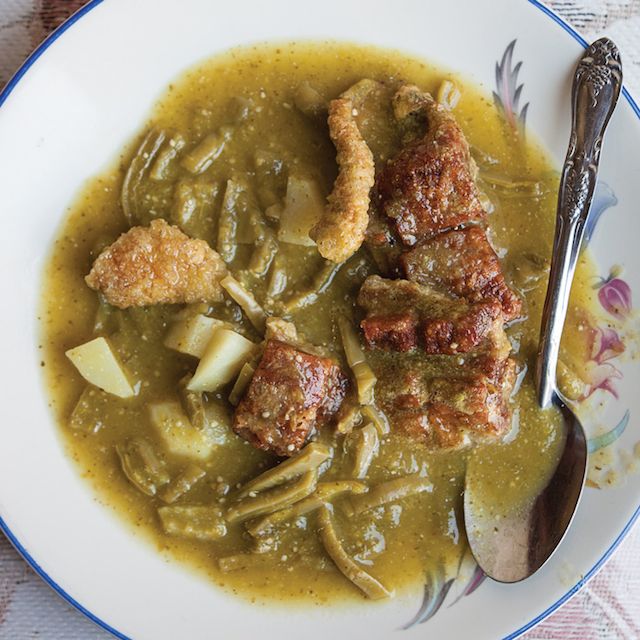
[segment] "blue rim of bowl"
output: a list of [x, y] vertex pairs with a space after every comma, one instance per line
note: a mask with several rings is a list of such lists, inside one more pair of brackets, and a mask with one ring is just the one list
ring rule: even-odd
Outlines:
[[[44, 571], [12, 532], [4, 520], [0, 516], [0, 529], [24, 559], [39, 576], [47, 584], [60, 596], [98, 626], [121, 640], [133, 640], [109, 625], [83, 606], [61, 587]], [[507, 636], [502, 640], [514, 640], [546, 618], [579, 591], [599, 570], [626, 536], [640, 515], [640, 505], [618, 536], [599, 560], [577, 583], [558, 600], [528, 623]], [[0, 108], [26, 73], [42, 54], [66, 31], [81, 18], [105, 0], [91, 0], [55, 30], [34, 50], [0, 93]], [[526, 0], [532, 5], [541, 11], [571, 36], [584, 48], [588, 48], [588, 43], [582, 36], [560, 17], [538, 0]], [[622, 93], [636, 115], [640, 118], [640, 108], [624, 87]]]

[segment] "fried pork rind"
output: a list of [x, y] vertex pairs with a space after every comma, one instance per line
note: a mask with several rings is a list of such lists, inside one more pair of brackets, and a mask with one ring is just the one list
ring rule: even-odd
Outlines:
[[204, 241], [190, 238], [177, 227], [168, 225], [163, 219], [152, 220], [148, 227], [135, 226], [122, 235], [99, 255], [85, 280], [89, 287], [102, 293], [108, 303], [120, 308], [152, 305], [219, 301], [223, 298], [220, 280], [226, 273], [226, 268], [220, 256]]
[[339, 172], [325, 210], [320, 222], [312, 229], [310, 236], [316, 241], [320, 254], [327, 259], [336, 262], [343, 262], [355, 253], [363, 243], [369, 220], [370, 191], [374, 183], [374, 161], [372, 153], [359, 131], [356, 121], [357, 108], [354, 99], [344, 96], [350, 94], [347, 92], [341, 97], [330, 102], [328, 120], [330, 136], [336, 148]]

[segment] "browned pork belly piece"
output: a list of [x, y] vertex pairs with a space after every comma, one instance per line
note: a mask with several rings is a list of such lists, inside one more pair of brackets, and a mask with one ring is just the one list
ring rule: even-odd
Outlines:
[[339, 171], [322, 218], [309, 234], [317, 243], [320, 254], [325, 258], [334, 262], [343, 262], [356, 252], [363, 243], [369, 220], [370, 191], [374, 182], [374, 159], [357, 126], [355, 101], [350, 97], [341, 97], [330, 102], [328, 122], [330, 136], [336, 148]]
[[402, 313], [390, 313], [378, 312], [368, 317], [361, 322], [361, 327], [363, 331], [366, 343], [369, 348], [378, 348], [391, 351], [406, 352], [418, 347], [418, 315], [410, 310]]
[[489, 353], [493, 359], [504, 359], [510, 351], [510, 345], [503, 328], [504, 320], [500, 304], [495, 300], [472, 303], [440, 293], [429, 287], [405, 280], [390, 280], [371, 275], [364, 282], [358, 295], [358, 304], [366, 311], [366, 317], [361, 323], [367, 347], [392, 351], [405, 352], [417, 349], [428, 354], [452, 355], [473, 352]]
[[506, 283], [498, 257], [491, 246], [483, 229], [476, 227], [471, 227], [466, 229], [452, 230], [441, 234], [407, 251], [400, 256], [400, 261], [404, 275], [408, 280], [449, 292], [461, 297], [472, 303], [494, 299], [500, 303], [505, 321], [510, 321], [520, 317], [522, 310], [522, 300]]
[[91, 288], [101, 292], [109, 303], [120, 308], [150, 305], [218, 301], [222, 299], [222, 291], [219, 281], [227, 271], [222, 259], [205, 241], [190, 238], [177, 227], [168, 225], [163, 219], [151, 221], [149, 227], [133, 227], [100, 253], [85, 281]]
[[347, 391], [348, 380], [338, 365], [331, 359], [309, 354], [279, 340], [268, 340], [262, 358], [248, 387], [235, 412], [233, 428], [236, 433], [247, 440], [257, 448], [272, 452], [279, 456], [290, 456], [299, 450], [315, 432], [330, 421], [339, 409]]
[[501, 438], [509, 431], [511, 423], [511, 411], [509, 402], [516, 376], [515, 362], [510, 358], [501, 362], [492, 377], [487, 377], [482, 370], [474, 368], [472, 364], [449, 371], [450, 377], [432, 377], [433, 372], [420, 367], [416, 360], [395, 361], [396, 367], [383, 366], [375, 371], [378, 376], [376, 395], [378, 404], [387, 416], [394, 431], [402, 433], [434, 449], [452, 449], [464, 447], [475, 442]]
[[[372, 205], [388, 220], [392, 228], [405, 246], [411, 246], [442, 231], [467, 223], [482, 221], [486, 216], [474, 179], [475, 167], [464, 135], [451, 112], [436, 102], [430, 94], [421, 92], [417, 86], [405, 85], [398, 90], [393, 99], [394, 114], [401, 125], [408, 131], [407, 142], [398, 155], [387, 163], [376, 179]], [[379, 246], [384, 240], [381, 229], [369, 233], [372, 243]], [[426, 133], [419, 133], [426, 122]]]
[[387, 416], [393, 430], [414, 438], [434, 449], [460, 448], [478, 440], [502, 437], [509, 428], [511, 416], [509, 401], [515, 379], [515, 362], [509, 357], [511, 346], [504, 330], [504, 318], [500, 302], [494, 299], [472, 303], [408, 280], [390, 280], [371, 275], [363, 284], [358, 295], [358, 303], [367, 313], [361, 324], [368, 349], [368, 361], [377, 378], [376, 402]]

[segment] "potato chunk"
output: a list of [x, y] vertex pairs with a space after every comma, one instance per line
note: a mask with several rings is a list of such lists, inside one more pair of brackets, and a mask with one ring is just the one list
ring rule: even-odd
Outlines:
[[67, 351], [66, 355], [86, 380], [95, 386], [100, 388], [107, 392], [122, 398], [133, 397], [136, 393], [127, 376], [107, 340], [103, 337], [100, 337]]
[[253, 355], [256, 345], [241, 335], [229, 329], [220, 328], [215, 331], [204, 352], [194, 375], [187, 387], [190, 391], [215, 391], [223, 385], [229, 382], [237, 376], [243, 366]]
[[287, 184], [287, 191], [284, 206], [279, 217], [280, 224], [278, 234], [278, 239], [283, 242], [305, 246], [313, 246], [317, 244], [310, 238], [309, 233], [322, 217], [325, 205], [325, 199], [316, 182], [312, 180], [295, 176], [289, 176]]
[[226, 325], [223, 321], [200, 314], [197, 314], [186, 319], [180, 320], [173, 325], [167, 334], [164, 341], [165, 346], [185, 354], [191, 355], [197, 358], [201, 358], [205, 351], [207, 345], [217, 329]]
[[166, 449], [171, 453], [198, 460], [205, 460], [210, 456], [214, 448], [223, 442], [226, 437], [226, 433], [220, 431], [227, 428], [220, 422], [216, 421], [208, 422], [204, 429], [195, 428], [184, 411], [179, 401], [165, 401], [150, 404], [149, 409], [151, 421], [165, 445]]

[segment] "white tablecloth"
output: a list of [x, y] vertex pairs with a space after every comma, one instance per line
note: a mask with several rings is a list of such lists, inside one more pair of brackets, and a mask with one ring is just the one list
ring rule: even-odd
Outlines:
[[[549, 618], [525, 636], [526, 640], [640, 640], [640, 527], [636, 527], [619, 548], [604, 569], [583, 588], [580, 593]], [[38, 578], [0, 534], [0, 640], [17, 640], [40, 638], [47, 640], [108, 640], [111, 636], [96, 627], [61, 599]], [[640, 96], [640, 0], [551, 0], [548, 4], [591, 40], [606, 33], [619, 44], [623, 54], [626, 85], [635, 96]], [[0, 0], [0, 87], [4, 84], [36, 44], [67, 15], [83, 4], [82, 0]]]

